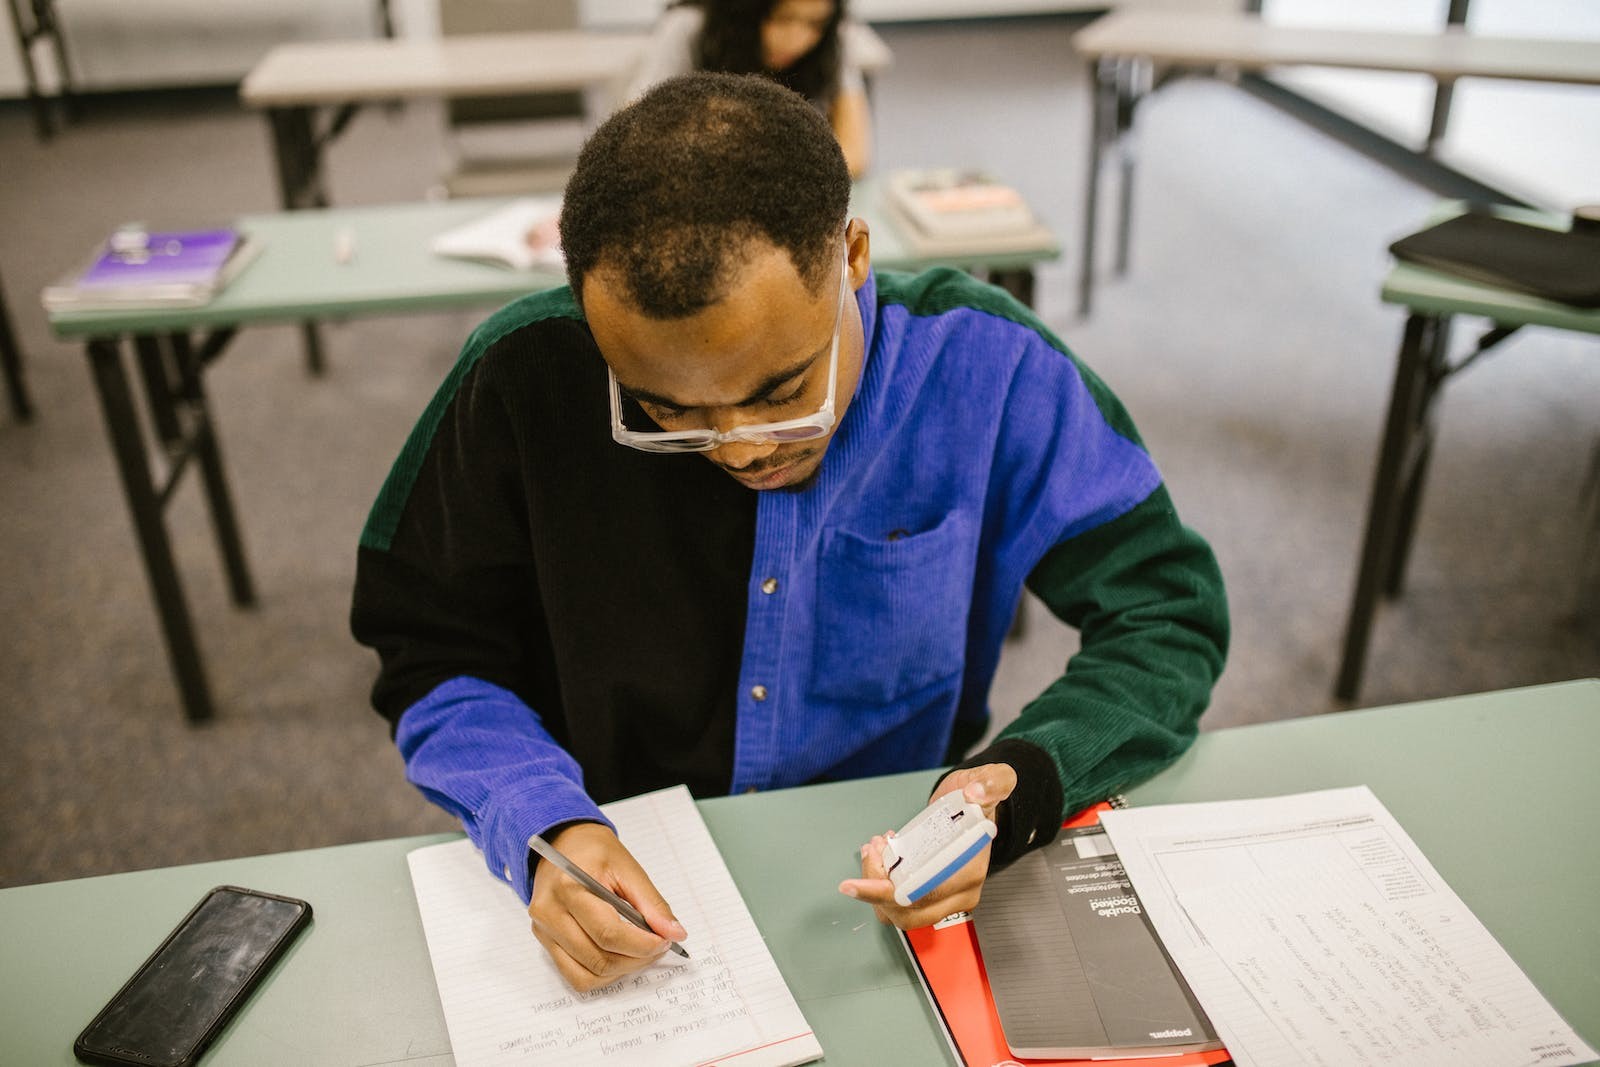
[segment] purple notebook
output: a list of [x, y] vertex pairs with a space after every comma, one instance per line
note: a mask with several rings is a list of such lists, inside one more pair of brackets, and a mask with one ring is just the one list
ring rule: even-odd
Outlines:
[[130, 287], [170, 285], [207, 285], [215, 281], [238, 243], [239, 233], [231, 227], [210, 230], [179, 232], [153, 232], [142, 235], [142, 241], [119, 234], [111, 238], [101, 256], [75, 281], [79, 288]]
[[261, 246], [232, 227], [203, 230], [150, 232], [127, 229], [117, 231], [96, 253], [84, 269], [43, 290], [42, 302], [51, 311], [96, 310], [168, 306], [197, 306], [209, 302], [250, 261]]

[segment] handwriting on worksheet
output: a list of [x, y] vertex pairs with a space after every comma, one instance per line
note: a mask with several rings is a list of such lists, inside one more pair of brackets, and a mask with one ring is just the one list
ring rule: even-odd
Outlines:
[[1595, 1057], [1440, 876], [1390, 813], [1363, 787], [1256, 800], [1170, 806], [1107, 813], [1102, 820], [1158, 932], [1240, 1067], [1495, 1067], [1506, 1064], [1579, 1064]]
[[531, 1004], [529, 1013], [534, 1024], [527, 1033], [498, 1042], [497, 1052], [522, 1054], [581, 1053], [591, 1058], [605, 1058], [635, 1050], [647, 1050], [682, 1039], [739, 1024], [750, 1014], [737, 989], [733, 973], [715, 952], [698, 957], [690, 964], [638, 973], [605, 988], [587, 993], [571, 992]]
[[468, 839], [414, 850], [408, 859], [457, 1067], [536, 1063], [541, 1067], [564, 1067], [600, 1063], [613, 1067], [651, 1067], [718, 1062], [737, 1055], [740, 1067], [785, 1067], [821, 1057], [820, 1047], [778, 971], [687, 791], [680, 787], [605, 806], [604, 811], [687, 930], [688, 961], [669, 953], [652, 966], [598, 990], [582, 993], [570, 989], [530, 930], [522, 902], [486, 873], [482, 857]]

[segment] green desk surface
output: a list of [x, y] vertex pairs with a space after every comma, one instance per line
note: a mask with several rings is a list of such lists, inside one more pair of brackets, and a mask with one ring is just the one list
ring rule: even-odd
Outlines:
[[[1594, 754], [1600, 750], [1600, 681], [1588, 680], [1387, 708], [1276, 722], [1206, 733], [1175, 766], [1128, 794], [1134, 804], [1246, 797], [1365, 783], [1386, 803], [1433, 863], [1564, 1017], [1592, 1044], [1600, 1040], [1600, 840], [1590, 826], [1600, 801]], [[0, 890], [0, 1063], [70, 1064], [73, 1037], [202, 893], [216, 884], [234, 883], [307, 898], [315, 908], [314, 924], [214, 1048], [207, 1064], [448, 1064], [449, 1047], [405, 861], [407, 851], [451, 836], [433, 835]], [[894, 935], [873, 922], [866, 908], [835, 893], [863, 839], [913, 813], [936, 775], [921, 773], [700, 802], [699, 807], [781, 969], [833, 1064], [923, 1064], [950, 1060]]]
[[[436, 256], [428, 250], [435, 235], [491, 212], [507, 201], [471, 199], [246, 215], [237, 222], [264, 245], [260, 255], [216, 298], [202, 307], [51, 313], [48, 318], [57, 336], [67, 338], [209, 328], [334, 317], [404, 313], [502, 304], [528, 293], [564, 283], [564, 275], [546, 271], [520, 272], [497, 266]], [[905, 246], [883, 208], [878, 184], [871, 179], [856, 184], [850, 210], [870, 223], [874, 266], [912, 271], [942, 264], [984, 269], [1019, 269], [1059, 257], [1055, 243], [1032, 252], [941, 257], [915, 256]], [[334, 249], [340, 234], [347, 229], [354, 239], [355, 256], [347, 264], [336, 263]]]
[[[1582, 309], [1472, 281], [1451, 274], [1397, 261], [1383, 283], [1381, 295], [1384, 302], [1404, 305], [1414, 311], [1442, 314], [1467, 314], [1483, 316], [1507, 326], [1537, 325], [1600, 334], [1600, 309]], [[1565, 229], [1569, 221], [1548, 213], [1499, 206], [1494, 213], [1522, 222], [1554, 229]], [[1429, 215], [1425, 225], [1433, 225], [1466, 211], [1464, 202], [1453, 201], [1441, 204]]]

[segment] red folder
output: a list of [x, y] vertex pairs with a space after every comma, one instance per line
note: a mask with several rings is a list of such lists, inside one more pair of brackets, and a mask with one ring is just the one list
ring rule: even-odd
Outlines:
[[[902, 932], [920, 976], [951, 1043], [965, 1067], [998, 1067], [1015, 1064], [1024, 1067], [1057, 1067], [1063, 1065], [1106, 1067], [1197, 1067], [1227, 1063], [1231, 1059], [1225, 1050], [1137, 1059], [1058, 1060], [1019, 1060], [1009, 1052], [980, 954], [976, 934], [970, 921], [943, 927], [927, 927]], [[1100, 812], [1111, 808], [1106, 803], [1081, 812], [1063, 824], [1069, 828], [1096, 824]]]

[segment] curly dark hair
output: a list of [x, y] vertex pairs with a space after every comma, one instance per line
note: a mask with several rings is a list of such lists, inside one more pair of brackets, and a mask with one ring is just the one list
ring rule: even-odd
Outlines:
[[827, 121], [800, 96], [759, 76], [699, 73], [670, 78], [606, 120], [585, 143], [565, 190], [559, 231], [571, 288], [581, 300], [583, 280], [598, 267], [616, 273], [630, 302], [642, 313], [656, 319], [682, 318], [721, 300], [748, 240], [762, 239], [785, 251], [812, 293], [826, 283], [848, 208], [851, 184], [843, 155]]
[[835, 0], [832, 14], [817, 45], [788, 68], [776, 72], [764, 68], [761, 41], [761, 25], [769, 16], [779, 0], [683, 0], [686, 5], [700, 7], [704, 13], [704, 24], [696, 45], [694, 58], [698, 69], [717, 72], [762, 74], [799, 93], [815, 103], [829, 103], [837, 93], [841, 50], [839, 27], [845, 15], [845, 0]]

